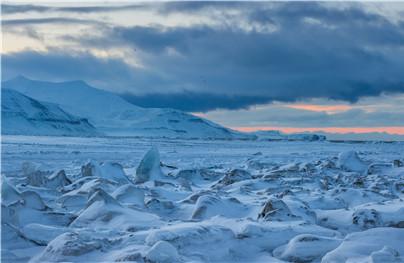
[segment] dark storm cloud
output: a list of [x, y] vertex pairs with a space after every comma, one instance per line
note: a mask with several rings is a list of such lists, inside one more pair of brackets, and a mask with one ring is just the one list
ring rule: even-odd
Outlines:
[[[114, 28], [111, 37], [148, 53], [144, 60], [148, 65], [152, 65], [174, 77], [173, 81], [185, 83], [199, 91], [257, 95], [262, 94], [277, 100], [288, 101], [304, 98], [325, 97], [350, 101], [355, 101], [362, 96], [377, 95], [384, 91], [400, 92], [404, 91], [402, 70], [404, 66], [404, 56], [401, 49], [404, 42], [403, 29], [401, 25], [393, 25], [381, 19], [385, 23], [351, 25], [333, 25], [337, 28], [330, 29], [322, 26], [302, 23], [296, 28], [281, 28], [273, 33], [249, 32], [228, 28], [215, 28], [203, 26], [189, 28], [127, 27]], [[170, 49], [175, 50], [181, 56], [173, 56], [166, 51]], [[385, 36], [384, 31], [391, 32]]]
[[205, 112], [217, 109], [247, 109], [252, 105], [270, 103], [271, 98], [260, 96], [235, 96], [223, 94], [198, 93], [194, 92], [181, 92], [183, 93], [159, 94], [159, 93], [140, 95], [134, 95], [130, 93], [125, 93], [121, 95], [125, 100], [142, 107], [154, 107], [173, 108], [185, 111], [194, 112]]
[[[69, 40], [83, 47], [116, 48], [126, 47], [135, 51], [144, 68], [140, 73], [121, 61], [118, 68], [125, 73], [123, 75], [113, 69], [119, 77], [120, 87], [125, 87], [134, 96], [125, 96], [130, 100], [143, 106], [156, 107], [156, 99], [170, 107], [200, 111], [221, 108], [234, 109], [271, 101], [292, 101], [309, 98], [329, 98], [354, 102], [365, 96], [376, 96], [384, 92], [404, 92], [404, 21], [394, 23], [377, 13], [368, 13], [360, 3], [337, 9], [325, 4], [311, 2], [299, 3], [199, 3], [164, 3], [158, 12], [168, 15], [174, 12], [187, 14], [196, 12], [209, 16], [211, 8], [215, 8], [221, 14], [211, 18], [219, 24], [209, 25], [200, 24], [186, 27], [169, 27], [158, 25], [126, 27], [120, 26], [104, 26], [102, 37], [79, 37], [69, 36]], [[39, 70], [35, 63], [36, 58], [43, 63], [49, 59], [57, 69], [57, 63], [63, 64], [64, 60], [54, 60], [58, 55], [51, 52], [30, 57], [32, 63], [21, 63], [27, 52], [7, 57], [3, 70], [18, 72], [21, 66], [26, 72]], [[85, 62], [86, 57], [69, 56], [71, 64], [77, 66], [76, 78], [92, 80], [97, 77], [78, 69], [89, 64]], [[105, 72], [105, 61], [91, 57], [91, 70]], [[100, 76], [112, 90], [116, 84], [116, 78], [112, 81]], [[238, 8], [240, 12], [236, 15], [225, 13], [228, 8]], [[65, 73], [56, 69], [50, 69], [61, 76]], [[195, 99], [196, 95], [206, 99]], [[247, 29], [240, 26], [246, 25]]]

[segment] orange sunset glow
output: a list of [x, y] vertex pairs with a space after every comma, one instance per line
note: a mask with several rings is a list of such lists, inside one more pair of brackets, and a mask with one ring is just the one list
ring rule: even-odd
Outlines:
[[310, 132], [315, 132], [322, 131], [330, 133], [338, 133], [342, 134], [347, 133], [367, 133], [378, 132], [382, 133], [383, 132], [391, 134], [404, 135], [404, 126], [380, 127], [310, 127], [306, 128], [288, 127], [281, 127], [259, 126], [254, 127], [232, 127], [233, 129], [245, 132], [251, 132], [261, 130], [278, 130], [287, 133]]
[[305, 104], [292, 104], [290, 105], [285, 105], [285, 107], [289, 108], [306, 110], [308, 111], [323, 112], [332, 113], [336, 113], [346, 111], [351, 109], [354, 107], [347, 105], [325, 105]]

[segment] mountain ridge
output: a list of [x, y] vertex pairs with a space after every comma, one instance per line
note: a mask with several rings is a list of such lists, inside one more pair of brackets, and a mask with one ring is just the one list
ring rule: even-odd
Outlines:
[[55, 103], [62, 109], [68, 113], [88, 119], [99, 131], [106, 135], [117, 136], [167, 137], [172, 138], [191, 138], [214, 139], [253, 139], [255, 136], [235, 131], [200, 117], [177, 110], [164, 108], [142, 108], [128, 102], [119, 96], [111, 92], [95, 88], [82, 81], [53, 82], [32, 80], [22, 76], [19, 76], [13, 79], [2, 82], [4, 88], [15, 90], [27, 96], [40, 101]]

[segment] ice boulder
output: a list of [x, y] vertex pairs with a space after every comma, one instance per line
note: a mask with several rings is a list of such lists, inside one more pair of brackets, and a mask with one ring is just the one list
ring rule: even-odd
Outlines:
[[21, 229], [21, 233], [28, 239], [33, 241], [38, 244], [45, 245], [46, 245], [52, 240], [61, 234], [65, 232], [67, 232], [66, 228], [39, 224], [37, 223], [33, 223], [26, 225]]
[[354, 225], [358, 225], [360, 228], [365, 229], [373, 228], [382, 226], [383, 224], [381, 217], [379, 213], [379, 212], [374, 209], [370, 209], [360, 208], [362, 209], [358, 209], [353, 213], [352, 218], [352, 222]]
[[[256, 222], [247, 222], [240, 229], [236, 236], [240, 240], [250, 241], [258, 248], [268, 251], [275, 249], [277, 249], [277, 254], [278, 258], [286, 249], [286, 245], [295, 237], [302, 234], [307, 235], [309, 234], [319, 236], [319, 240], [327, 237], [334, 238], [341, 235], [336, 231], [313, 224], [309, 224], [302, 221], [282, 221], [268, 223]], [[299, 243], [296, 247], [305, 246], [305, 245], [310, 246], [310, 243], [302, 244], [297, 240], [295, 241]], [[304, 239], [302, 235], [303, 242], [306, 240], [312, 240], [312, 246], [317, 240], [308, 238]], [[294, 262], [306, 262], [304, 261], [291, 261]], [[292, 254], [292, 246], [290, 246], [291, 250], [289, 250]], [[312, 255], [316, 254], [313, 250]]]
[[27, 183], [30, 185], [40, 187], [40, 186], [44, 186], [46, 182], [46, 176], [47, 174], [40, 171], [35, 171], [27, 175]]
[[339, 246], [342, 240], [330, 237], [326, 237], [310, 234], [302, 234], [298, 235], [290, 240], [287, 245], [282, 246], [275, 249], [273, 253], [275, 257], [285, 260], [289, 262], [308, 262], [317, 261], [323, 257], [327, 252], [332, 250]]
[[168, 200], [160, 200], [156, 198], [152, 198], [146, 202], [146, 207], [151, 210], [155, 212], [160, 211], [165, 211], [169, 212], [174, 210], [176, 206], [175, 205], [172, 201]]
[[220, 179], [216, 185], [217, 186], [221, 186], [219, 185], [225, 186], [241, 181], [245, 180], [252, 179], [252, 178], [251, 174], [247, 171], [242, 169], [234, 169], [226, 173], [224, 177]]
[[45, 210], [46, 208], [46, 206], [41, 197], [36, 192], [32, 191], [25, 191], [21, 193], [21, 197], [23, 201], [24, 206], [34, 209], [39, 210]]
[[93, 194], [88, 201], [86, 207], [79, 213], [77, 218], [72, 222], [70, 226], [75, 227], [111, 228], [115, 229], [124, 230], [130, 229], [135, 230], [146, 229], [144, 228], [155, 226], [160, 224], [160, 221], [158, 217], [149, 213], [140, 211], [123, 206], [116, 200], [106, 192], [100, 189]]
[[86, 206], [87, 201], [89, 196], [101, 189], [106, 192], [111, 192], [115, 189], [117, 184], [116, 182], [101, 178], [88, 177], [84, 177], [77, 180], [72, 184], [67, 187], [62, 188], [66, 193], [57, 199], [57, 201], [62, 207], [67, 209], [71, 211], [77, 211]]
[[271, 198], [271, 199], [267, 201], [258, 216], [258, 219], [262, 219], [266, 221], [281, 221], [295, 219], [299, 219], [301, 218], [293, 214], [288, 206], [283, 200], [275, 198]]
[[2, 204], [7, 205], [9, 205], [16, 202], [21, 199], [21, 197], [19, 191], [11, 185], [6, 177], [2, 176], [1, 185], [1, 198]]
[[369, 255], [369, 260], [368, 262], [376, 263], [395, 262], [403, 262], [404, 260], [404, 258], [400, 255], [398, 251], [390, 247], [386, 246], [385, 245], [382, 249], [371, 253], [370, 257]]
[[393, 160], [393, 166], [396, 167], [404, 167], [404, 161], [398, 159], [394, 159], [396, 160]]
[[113, 181], [120, 184], [125, 184], [130, 183], [130, 181], [126, 175], [123, 170], [123, 168], [120, 164], [116, 163], [106, 162], [98, 164], [98, 163], [90, 161], [81, 168], [81, 172], [82, 176], [91, 176], [105, 179]]
[[368, 166], [367, 173], [369, 175], [378, 174], [382, 174], [387, 171], [392, 170], [390, 169], [394, 168], [393, 163], [373, 163]]
[[159, 241], [151, 247], [147, 252], [145, 256], [146, 260], [155, 263], [165, 263], [176, 262], [180, 262], [180, 259], [176, 248], [168, 242], [166, 241]]
[[136, 170], [136, 176], [135, 181], [138, 183], [143, 183], [150, 180], [154, 180], [159, 178], [163, 176], [163, 173], [160, 166], [160, 155], [158, 150], [156, 147], [152, 147], [144, 156]]
[[31, 162], [23, 162], [21, 166], [21, 170], [24, 176], [27, 177], [31, 174], [34, 173], [39, 170], [39, 165], [35, 164]]
[[113, 197], [120, 202], [137, 206], [144, 207], [144, 201], [145, 195], [144, 190], [135, 186], [131, 184], [127, 184], [118, 188], [112, 193], [112, 197]]
[[27, 183], [32, 186], [49, 188], [50, 189], [57, 189], [65, 186], [71, 184], [71, 182], [66, 175], [65, 171], [61, 170], [57, 172], [52, 173], [45, 171], [36, 170], [31, 172], [26, 175], [27, 179]]
[[46, 184], [47, 187], [52, 189], [56, 189], [60, 187], [63, 187], [67, 185], [71, 184], [71, 183], [70, 179], [66, 176], [66, 174], [64, 170], [59, 170], [61, 171], [56, 172], [51, 175], [47, 177]]
[[[360, 232], [357, 232], [347, 235], [341, 244], [335, 249], [327, 253], [322, 259], [322, 263], [353, 262], [376, 262], [380, 263], [385, 262], [402, 262], [399, 255], [404, 255], [404, 229], [394, 228], [379, 227]], [[387, 260], [375, 261], [371, 259], [380, 259], [382, 257]], [[388, 250], [384, 248], [388, 246]]]
[[364, 161], [360, 159], [357, 152], [355, 151], [344, 151], [346, 152], [341, 152], [338, 157], [338, 160], [337, 167], [343, 170], [351, 172], [355, 172], [362, 173], [367, 170], [368, 165]]
[[[165, 226], [159, 229], [151, 230], [145, 240], [147, 245], [154, 245], [161, 241], [164, 241], [168, 242], [178, 249], [178, 253], [185, 258], [190, 257], [196, 262], [223, 262], [225, 258], [234, 255], [230, 250], [231, 246], [234, 246], [235, 237], [234, 232], [230, 229], [221, 225], [185, 222], [177, 224]], [[174, 260], [170, 262], [179, 262]], [[187, 260], [189, 263], [191, 260]]]
[[78, 211], [84, 207], [86, 207], [85, 206], [87, 202], [87, 197], [84, 195], [72, 195], [68, 194], [63, 196], [56, 201], [61, 204], [61, 207], [66, 209], [72, 212]]
[[87, 254], [96, 250], [100, 250], [105, 245], [103, 240], [98, 239], [93, 236], [95, 235], [84, 234], [84, 232], [78, 233], [68, 232], [60, 235], [53, 239], [41, 253], [29, 262], [60, 262], [73, 261], [77, 260], [77, 257]]
[[195, 205], [191, 218], [192, 219], [198, 220], [210, 218], [219, 215], [224, 217], [233, 218], [237, 218], [245, 216], [246, 212], [246, 208], [240, 201], [233, 197], [231, 198], [221, 198], [216, 196], [210, 195], [201, 195], [198, 199]]
[[217, 180], [218, 178], [223, 176], [223, 173], [207, 168], [201, 168], [197, 169], [188, 169], [180, 170], [176, 173], [173, 176], [177, 179], [181, 178], [196, 184], [200, 183], [202, 181], [210, 181]]
[[46, 206], [42, 199], [36, 192], [32, 191], [26, 191], [20, 192], [15, 188], [11, 185], [5, 177], [3, 177], [2, 182], [1, 192], [2, 204], [6, 205], [7, 206], [18, 203], [26, 207], [38, 210], [42, 210], [46, 209]]
[[92, 194], [88, 200], [87, 204], [87, 208], [89, 207], [96, 202], [102, 202], [106, 205], [117, 206], [121, 206], [119, 202], [110, 195], [103, 190], [102, 189], [98, 189]]

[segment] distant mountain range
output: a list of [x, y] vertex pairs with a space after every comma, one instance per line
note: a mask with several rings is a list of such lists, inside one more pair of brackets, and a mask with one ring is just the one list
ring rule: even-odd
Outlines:
[[203, 118], [179, 110], [163, 108], [144, 108], [131, 104], [116, 94], [92, 87], [83, 81], [52, 82], [32, 80], [21, 76], [2, 82], [2, 95], [1, 102], [2, 120], [1, 125], [3, 134], [34, 135], [98, 136], [127, 136], [150, 137], [213, 139], [240, 139], [314, 141], [329, 139], [334, 140], [380, 140], [389, 141], [393, 140], [404, 141], [404, 136], [385, 133], [347, 134], [336, 134], [319, 131], [315, 133], [286, 134], [278, 131], [260, 131], [248, 133], [244, 133], [227, 128]]
[[278, 140], [299, 141], [322, 141], [326, 140], [326, 136], [324, 135], [320, 135], [312, 133], [300, 133], [286, 134], [276, 130], [262, 130], [250, 133], [256, 135], [258, 140]]
[[51, 135], [78, 135], [101, 134], [111, 136], [131, 136], [154, 137], [185, 138], [216, 139], [254, 139], [255, 135], [243, 133], [229, 129], [207, 120], [178, 110], [161, 108], [142, 108], [131, 104], [114, 93], [94, 88], [82, 81], [58, 82], [58, 83], [33, 80], [20, 76], [2, 83], [4, 101], [2, 98], [2, 129], [4, 134]]
[[328, 140], [335, 141], [404, 141], [404, 135], [398, 134], [392, 134], [385, 132], [377, 132], [355, 133], [332, 133], [320, 131], [316, 131], [315, 133], [317, 134], [326, 136]]

